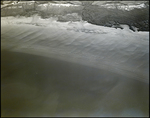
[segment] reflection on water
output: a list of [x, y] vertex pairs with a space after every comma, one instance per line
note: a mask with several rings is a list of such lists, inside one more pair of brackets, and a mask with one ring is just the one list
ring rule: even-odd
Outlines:
[[1, 102], [1, 108], [2, 116], [148, 116], [149, 93], [148, 84], [146, 83], [140, 82], [131, 78], [127, 78], [120, 75], [103, 70], [98, 69], [73, 63], [58, 60], [49, 58], [26, 54], [6, 51], [1, 51], [2, 55], [1, 66], [1, 90], [2, 99]]

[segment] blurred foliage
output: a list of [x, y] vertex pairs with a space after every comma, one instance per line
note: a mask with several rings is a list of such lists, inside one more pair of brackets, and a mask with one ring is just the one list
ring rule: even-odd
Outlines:
[[[39, 15], [43, 18], [51, 17], [52, 16], [65, 15], [71, 13], [79, 13], [77, 14], [81, 15], [81, 12], [83, 8], [82, 6], [67, 6], [69, 7], [63, 6], [58, 6], [50, 5], [48, 2], [44, 1], [39, 1], [37, 2], [30, 3], [28, 2], [21, 2], [17, 4], [13, 5], [10, 5], [1, 9], [1, 15], [2, 17], [7, 16], [15, 16], [22, 15], [20, 16], [25, 15], [30, 16], [34, 13], [39, 13]], [[47, 6], [39, 6], [42, 4], [46, 4], [44, 3], [48, 3]]]

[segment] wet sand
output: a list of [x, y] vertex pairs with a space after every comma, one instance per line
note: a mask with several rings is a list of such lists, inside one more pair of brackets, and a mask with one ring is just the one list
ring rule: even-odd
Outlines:
[[60, 60], [45, 57], [22, 53], [14, 52], [3, 50], [1, 53], [1, 99], [1, 110], [2, 116], [148, 116], [149, 106], [149, 84], [134, 80], [115, 73], [110, 72], [106, 70], [97, 69], [92, 67]]

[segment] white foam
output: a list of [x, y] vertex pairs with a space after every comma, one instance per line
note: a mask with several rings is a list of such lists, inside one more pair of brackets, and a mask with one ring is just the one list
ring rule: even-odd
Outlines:
[[54, 3], [56, 4], [52, 3], [47, 3], [49, 4], [41, 4], [37, 6], [42, 6], [47, 7], [48, 5], [55, 6], [60, 6], [58, 7], [63, 6], [67, 7], [74, 6], [78, 6], [80, 5], [67, 4], [58, 4]]
[[142, 9], [140, 8], [144, 8], [147, 6], [143, 3], [139, 4], [125, 4], [117, 3], [119, 4], [113, 3], [109, 4], [111, 3], [107, 3], [100, 5], [100, 6], [111, 9], [116, 9], [117, 8], [121, 10], [125, 10], [129, 11], [135, 9], [135, 8]]

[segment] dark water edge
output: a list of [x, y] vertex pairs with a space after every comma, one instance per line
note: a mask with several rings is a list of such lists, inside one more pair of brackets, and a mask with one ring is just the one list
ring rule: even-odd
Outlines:
[[49, 58], [27, 54], [2, 50], [1, 53], [1, 110], [2, 116], [149, 116], [149, 93], [148, 84], [134, 80], [130, 78], [127, 78], [117, 74], [109, 72], [106, 70], [102, 70], [91, 67], [85, 66], [78, 64], [67, 62]]

